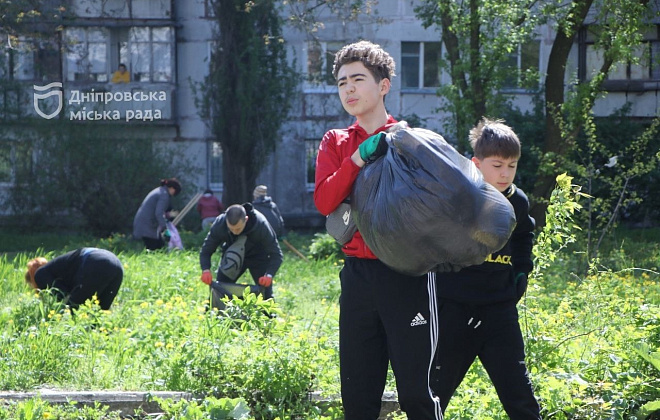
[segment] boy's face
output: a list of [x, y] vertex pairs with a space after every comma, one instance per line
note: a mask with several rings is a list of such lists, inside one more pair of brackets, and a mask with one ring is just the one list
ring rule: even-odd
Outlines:
[[491, 156], [483, 159], [479, 159], [473, 156], [472, 160], [476, 166], [482, 173], [485, 181], [495, 187], [498, 191], [503, 192], [513, 183], [517, 168], [518, 158], [504, 158], [496, 156]]
[[390, 87], [390, 83], [389, 79], [383, 79], [379, 82], [376, 82], [373, 76], [362, 62], [353, 62], [345, 64], [339, 69], [337, 79], [338, 92], [344, 109], [350, 114], [359, 118], [384, 109], [384, 102], [383, 98], [389, 91]]

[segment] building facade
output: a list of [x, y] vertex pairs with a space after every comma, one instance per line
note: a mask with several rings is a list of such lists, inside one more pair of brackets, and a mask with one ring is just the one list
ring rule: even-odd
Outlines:
[[[199, 168], [195, 189], [202, 191], [208, 186], [218, 193], [222, 192], [222, 150], [197, 110], [195, 85], [206, 77], [212, 48], [218, 36], [209, 0], [72, 0], [70, 13], [74, 17], [58, 23], [64, 27], [52, 40], [34, 42], [27, 37], [6, 36], [4, 68], [0, 69], [0, 79], [19, 81], [35, 87], [32, 97], [10, 98], [12, 92], [5, 91], [0, 99], [0, 118], [6, 118], [10, 112], [8, 103], [18, 103], [32, 116], [89, 121], [117, 122], [118, 130], [128, 133], [148, 128], [153, 136], [165, 144], [184, 144], [189, 159]], [[323, 221], [312, 201], [316, 152], [321, 138], [328, 129], [347, 126], [354, 121], [342, 108], [331, 73], [333, 53], [347, 43], [365, 39], [382, 45], [397, 61], [397, 72], [386, 100], [387, 110], [397, 118], [420, 118], [426, 127], [442, 134], [450, 117], [437, 110], [443, 105], [436, 92], [439, 86], [450, 83], [448, 75], [441, 72], [436, 64], [443, 54], [438, 27], [425, 29], [415, 15], [416, 0], [380, 1], [373, 15], [347, 22], [330, 12], [322, 17], [323, 27], [315, 33], [315, 42], [307, 34], [289, 27], [284, 32], [291, 60], [303, 76], [297, 90], [291, 93], [294, 105], [289, 120], [282, 125], [280, 142], [268, 165], [258, 177], [258, 183], [268, 185], [270, 194], [278, 204], [289, 226], [320, 226]], [[628, 102], [632, 103], [632, 116], [647, 118], [657, 115], [660, 72], [656, 57], [660, 52], [660, 33], [657, 27], [645, 34], [645, 44], [639, 52], [640, 62], [617, 67], [606, 83], [608, 94], [597, 101], [594, 111], [597, 116], [609, 115]], [[510, 65], [517, 69], [537, 69], [543, 77], [554, 35], [550, 27], [541, 27], [534, 40], [518, 46], [510, 56]], [[588, 80], [591, 69], [598, 68], [603, 59], [594, 47], [593, 40], [585, 29], [576, 38], [566, 73], [567, 82], [576, 77]], [[20, 144], [3, 141], [0, 164], [0, 195], [6, 194], [20, 159]], [[521, 89], [517, 80], [509, 80], [506, 87], [516, 105], [523, 110], [531, 108], [532, 93]], [[115, 74], [121, 64], [129, 76]]]

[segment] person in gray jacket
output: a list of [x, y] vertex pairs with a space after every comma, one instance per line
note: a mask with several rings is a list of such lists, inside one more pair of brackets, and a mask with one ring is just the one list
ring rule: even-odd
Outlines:
[[246, 203], [242, 205], [236, 204], [229, 207], [226, 212], [217, 217], [203, 243], [200, 253], [200, 264], [202, 271], [201, 281], [210, 286], [213, 281], [213, 276], [210, 270], [211, 266], [211, 257], [218, 247], [221, 247], [223, 255], [216, 277], [218, 282], [235, 283], [245, 271], [249, 270], [255, 284], [264, 287], [264, 299], [273, 298], [272, 281], [284, 258], [275, 232], [263, 214], [254, 209], [251, 203]]
[[166, 213], [171, 210], [170, 198], [177, 195], [181, 192], [181, 183], [175, 178], [161, 179], [161, 185], [150, 192], [145, 198], [139, 208], [134, 218], [133, 229], [133, 236], [137, 239], [142, 239], [147, 250], [154, 250], [163, 248], [169, 238], [169, 232], [166, 225], [167, 223]]

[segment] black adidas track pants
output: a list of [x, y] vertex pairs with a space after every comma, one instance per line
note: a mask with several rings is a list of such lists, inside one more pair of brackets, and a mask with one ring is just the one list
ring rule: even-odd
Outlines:
[[345, 420], [376, 420], [379, 416], [388, 367], [390, 361], [396, 380], [399, 404], [410, 420], [442, 420], [440, 401], [433, 394], [430, 387], [429, 376], [437, 343], [437, 318], [434, 273], [418, 277], [407, 276], [391, 270], [380, 261], [347, 257], [340, 274], [341, 286], [339, 332], [340, 340], [340, 368], [342, 395]]

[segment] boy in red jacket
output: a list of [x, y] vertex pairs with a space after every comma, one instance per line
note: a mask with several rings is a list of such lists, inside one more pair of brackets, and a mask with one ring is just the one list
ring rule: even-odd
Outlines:
[[[442, 418], [439, 400], [432, 393], [429, 383], [429, 374], [437, 342], [437, 324], [434, 274], [413, 277], [398, 273], [383, 264], [368, 247], [358, 230], [343, 247], [346, 259], [340, 274], [341, 287], [339, 328], [340, 342], [340, 368], [342, 400], [346, 420], [376, 420], [379, 416], [389, 363], [391, 363], [396, 380], [400, 407], [412, 420], [437, 420]], [[386, 111], [384, 99], [390, 88], [396, 62], [379, 46], [366, 41], [361, 41], [344, 47], [335, 56], [333, 73], [337, 81], [338, 91], [344, 109], [358, 120], [347, 128], [327, 131], [321, 142], [317, 159], [314, 200], [319, 212], [329, 215], [350, 194], [355, 180], [362, 167], [386, 152], [387, 146], [381, 136], [372, 135], [385, 131], [397, 122]]]

